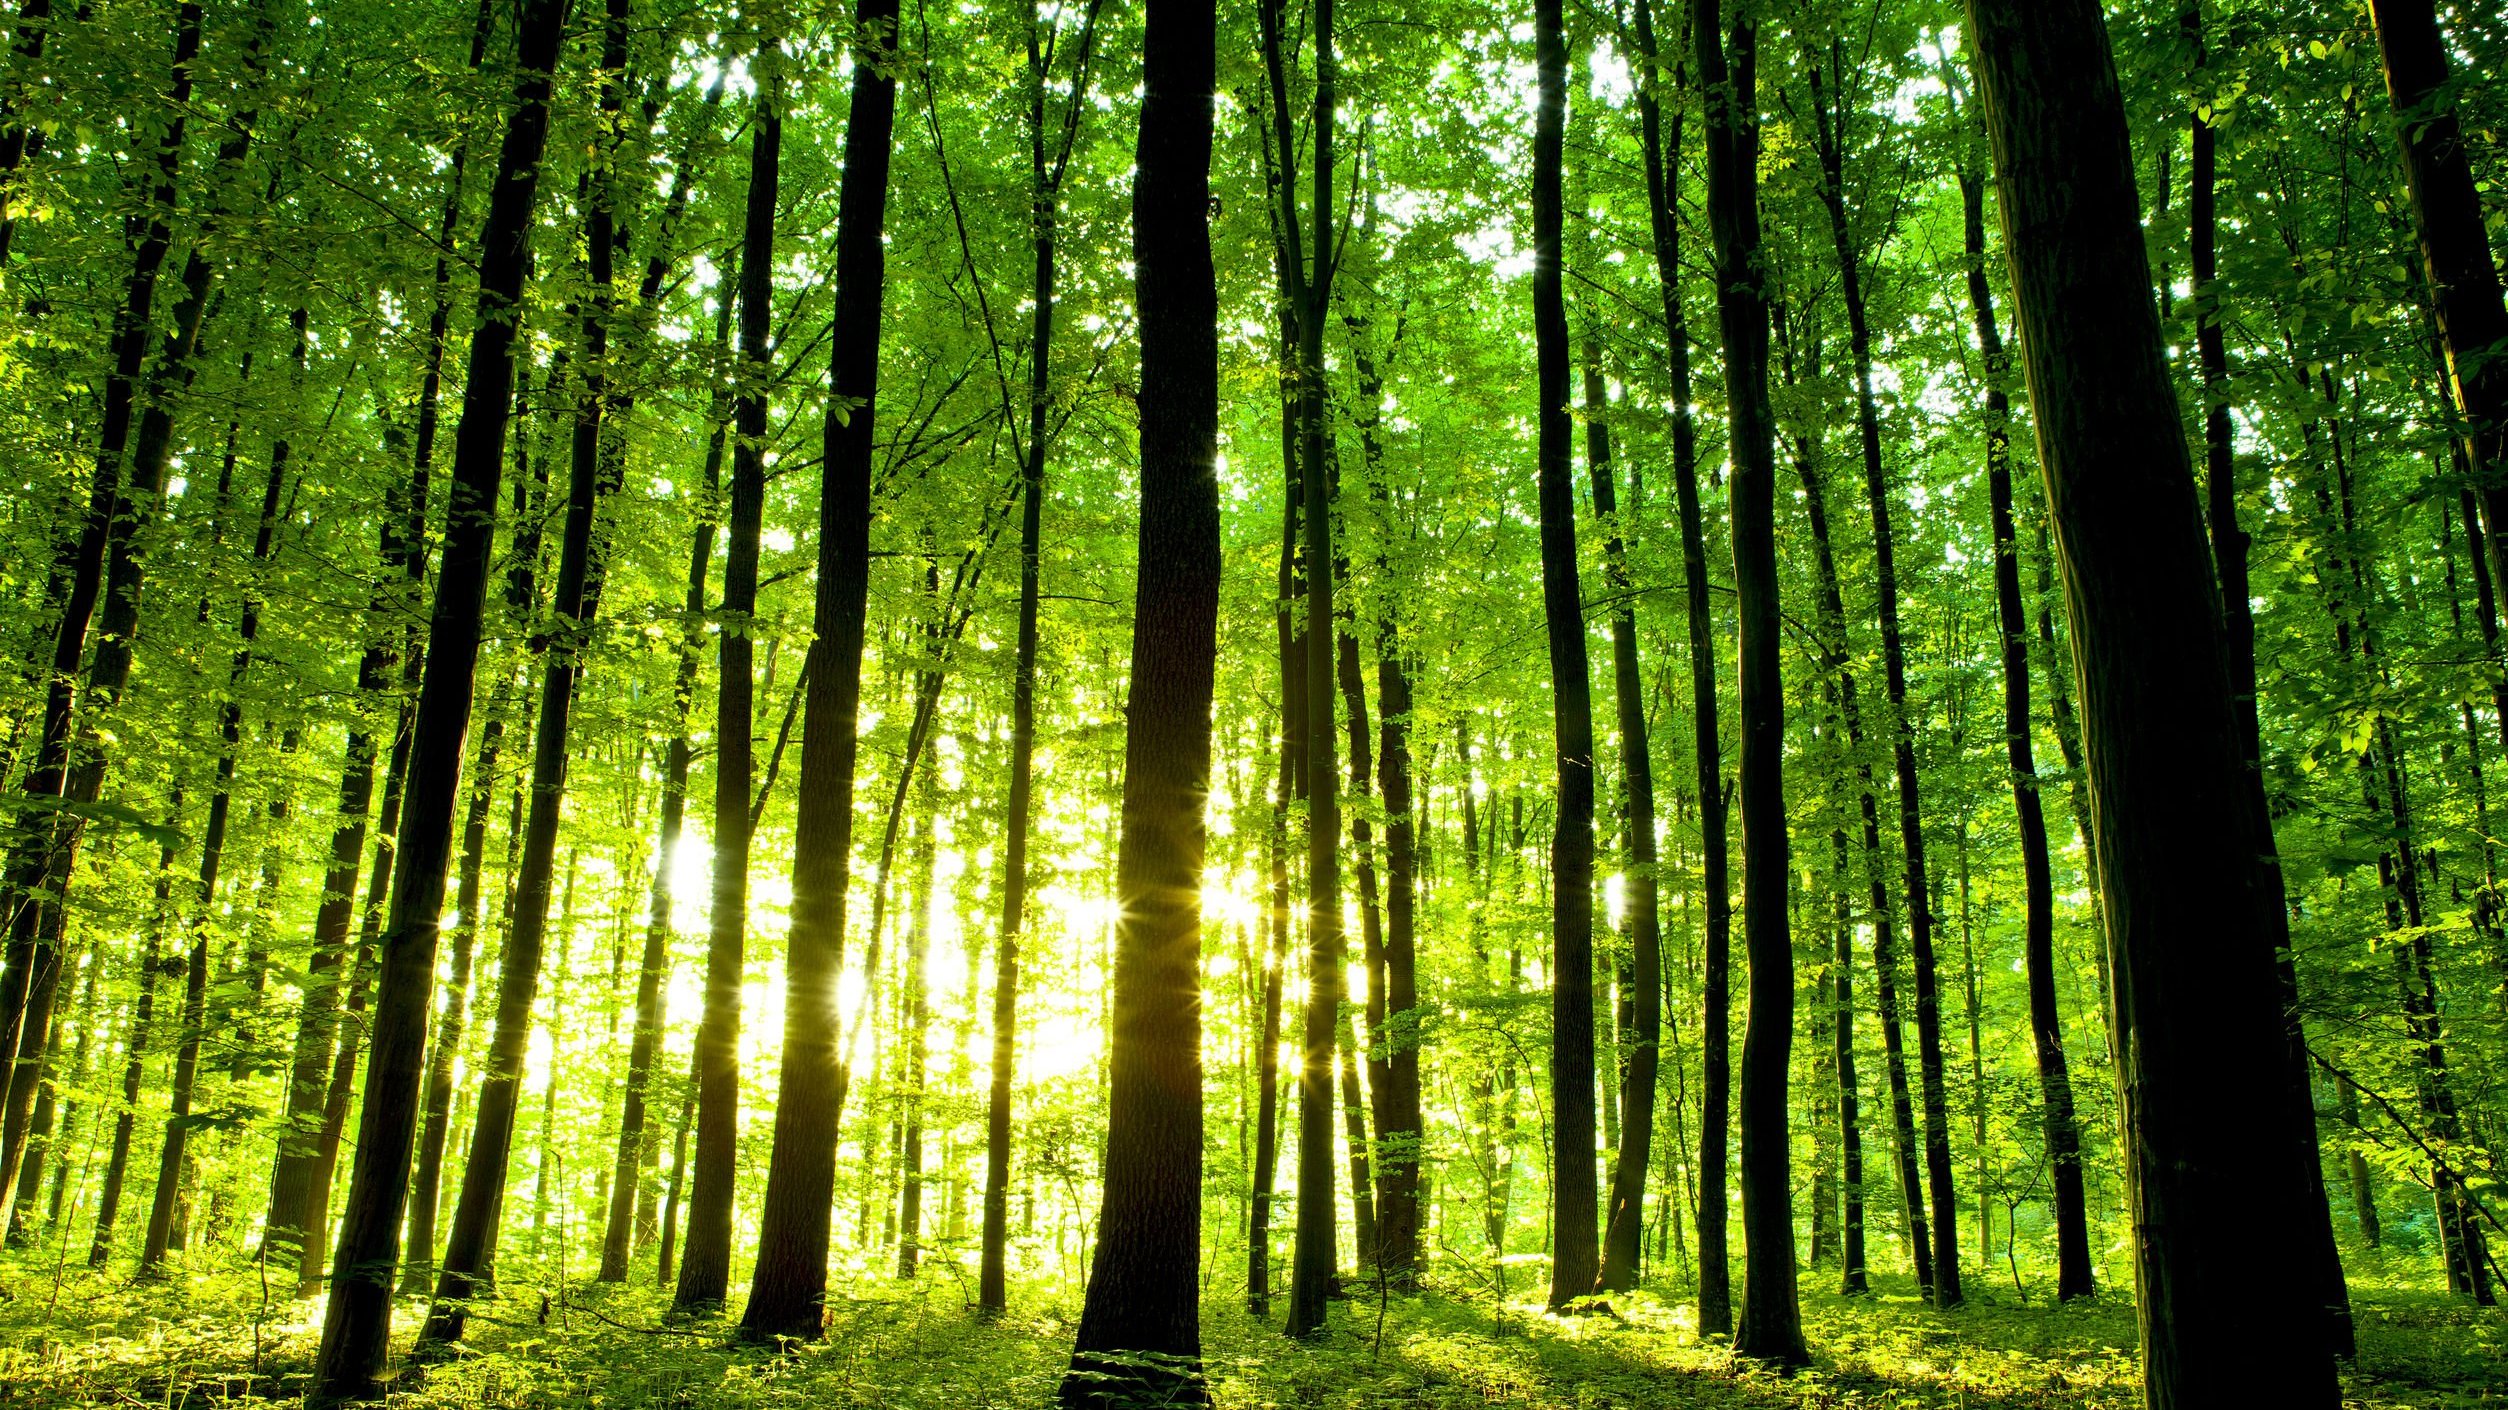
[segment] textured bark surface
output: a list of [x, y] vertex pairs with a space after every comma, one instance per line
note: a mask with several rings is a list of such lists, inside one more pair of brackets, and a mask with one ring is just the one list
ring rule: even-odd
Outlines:
[[1204, 827], [1221, 569], [1217, 456], [1217, 299], [1207, 224], [1215, 67], [1216, 8], [1205, 0], [1147, 0], [1143, 97], [1133, 199], [1135, 283], [1142, 346], [1140, 547], [1117, 876], [1118, 921], [1105, 1174], [1096, 1250], [1070, 1372], [1060, 1388], [1065, 1404], [1201, 1403], [1199, 1326], [1202, 1087], [1199, 964]]
[[2284, 1105], [2256, 1097], [2282, 1088], [2285, 1035], [2273, 950], [2264, 920], [2247, 781], [2241, 770], [2212, 564], [2153, 301], [2121, 99], [2101, 8], [2088, 0], [1970, 0], [1969, 39], [1995, 149], [2002, 220], [2046, 490], [2062, 569], [2110, 948], [2119, 1086], [2135, 1220], [2146, 1403], [2158, 1410], [2237, 1403], [2330, 1407], [2339, 1394], [2321, 1318], [2311, 1309], [2312, 1270], [2288, 1232], [2302, 1219], [2310, 1175], [2293, 1156]]

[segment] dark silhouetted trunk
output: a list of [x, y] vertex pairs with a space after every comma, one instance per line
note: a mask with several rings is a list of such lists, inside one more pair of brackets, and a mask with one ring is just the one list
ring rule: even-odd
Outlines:
[[389, 1352], [391, 1297], [422, 1085], [426, 1027], [471, 707], [514, 376], [513, 347], [529, 260], [529, 238], [548, 126], [548, 102], [563, 29], [564, 0], [524, 0], [516, 18], [515, 90], [479, 248], [480, 290], [455, 444], [442, 565], [429, 630], [426, 665], [410, 738], [415, 759], [399, 837], [398, 867], [381, 953], [369, 1068], [347, 1210], [340, 1234], [313, 1390], [322, 1399], [373, 1399]]
[[[496, 1018], [477, 1102], [461, 1193], [450, 1225], [433, 1301], [419, 1344], [424, 1354], [463, 1336], [469, 1304], [493, 1258], [549, 920], [556, 844], [567, 782], [573, 705], [603, 594], [606, 554], [595, 525], [614, 468], [602, 451], [609, 405], [610, 338], [619, 229], [616, 217], [617, 176], [606, 168], [615, 147], [595, 155], [596, 169], [588, 175], [584, 239], [589, 300], [584, 304], [566, 507], [536, 717], [528, 813], [514, 885], [514, 908], [500, 960]], [[606, 130], [614, 130], [622, 107], [630, 0], [609, 0], [603, 29], [600, 108]]]
[[1339, 743], [1334, 737], [1336, 670], [1335, 576], [1340, 561], [1333, 547], [1333, 489], [1324, 385], [1323, 328], [1334, 278], [1333, 195], [1336, 71], [1333, 0], [1316, 0], [1313, 16], [1316, 80], [1311, 119], [1314, 143], [1309, 234], [1301, 244], [1295, 201], [1294, 130], [1288, 114], [1277, 3], [1260, 5], [1282, 167], [1280, 233], [1283, 244], [1282, 265], [1295, 315], [1302, 538], [1307, 584], [1304, 641], [1304, 766], [1308, 788], [1306, 1009], [1302, 1017], [1297, 1221], [1286, 1332], [1296, 1337], [1322, 1329], [1337, 1273], [1334, 1068], [1346, 951], [1340, 883]]
[[1221, 569], [1217, 458], [1217, 296], [1208, 242], [1209, 170], [1215, 78], [1215, 7], [1192, 0], [1148, 0], [1143, 50], [1144, 86], [1133, 190], [1135, 283], [1141, 343], [1141, 530], [1117, 879], [1118, 903], [1104, 1181], [1097, 1242], [1072, 1364], [1059, 1392], [1065, 1404], [1200, 1403], [1199, 1262], [1203, 1074], [1198, 974], [1210, 727]]
[[2508, 306], [2486, 232], [2484, 206], [2470, 164], [2451, 80], [2449, 50], [2439, 28], [2434, 0], [2374, 0], [2370, 7], [2377, 32], [2388, 93], [2397, 117], [2404, 168], [2435, 317], [2441, 334], [2456, 404], [2466, 421], [2464, 440], [2472, 483], [2481, 486], [2483, 512], [2492, 529], [2489, 546], [2493, 579], [2508, 583], [2508, 537], [2498, 530], [2508, 519], [2508, 488], [2496, 480], [2508, 459], [2508, 360], [2495, 351], [2508, 341]]
[[[121, 1085], [122, 1094], [99, 1200], [88, 1260], [90, 1268], [101, 1269], [109, 1262], [127, 1170], [154, 1016], [156, 985], [162, 969], [162, 938], [177, 918], [172, 902], [176, 850], [170, 846], [161, 847], [152, 917], [138, 971], [138, 988], [132, 1012]], [[182, 809], [179, 783], [169, 806], [169, 828]]]
[[1706, 117], [1709, 214], [1726, 366], [1732, 453], [1732, 524], [1739, 623], [1738, 701], [1742, 724], [1738, 781], [1744, 839], [1744, 932], [1749, 974], [1738, 1107], [1746, 1279], [1733, 1345], [1743, 1354], [1786, 1365], [1806, 1361], [1796, 1286], [1786, 1089], [1794, 1021], [1788, 898], [1790, 861], [1782, 791], [1783, 698], [1780, 672], [1779, 593], [1774, 541], [1774, 430], [1766, 389], [1769, 325], [1757, 206], [1756, 23], [1746, 8], [1737, 13], [1726, 38], [1719, 0], [1694, 0], [1692, 26]]
[[1588, 416], [1587, 452], [1596, 521], [1605, 536], [1605, 581], [1615, 605], [1611, 614], [1615, 700], [1624, 785], [1625, 899], [1630, 929], [1629, 965], [1621, 999], [1630, 1016], [1622, 1037], [1621, 1130], [1613, 1171], [1598, 1290], [1623, 1291], [1636, 1287], [1641, 1269], [1645, 1182], [1650, 1161], [1660, 1044], [1662, 979], [1654, 781], [1630, 574], [1626, 565], [1625, 525], [1638, 522], [1642, 486], [1632, 462], [1629, 505], [1624, 512], [1617, 500], [1598, 349], [1587, 340], [1583, 391]]
[[1029, 100], [1030, 190], [1034, 211], [1027, 427], [1020, 494], [1020, 580], [1000, 929], [996, 957], [986, 1121], [987, 1170], [982, 1209], [978, 1310], [996, 1317], [1007, 1307], [1007, 1227], [1020, 944], [1025, 932], [1032, 807], [1043, 500], [1051, 430], [1052, 362], [1058, 249], [1056, 233], [1061, 182], [1079, 131], [1085, 103], [1098, 7], [1092, 2], [1082, 34], [1071, 94], [1064, 107], [1058, 149], [1048, 158], [1047, 99], [1051, 45], [1042, 46], [1031, 27]]
[[1970, 0], [1968, 36], [1995, 150], [2004, 234], [2048, 500], [2061, 558], [2111, 949], [2119, 1090], [2134, 1205], [2146, 1403], [2156, 1410], [2235, 1403], [2331, 1407], [2339, 1395], [2312, 1266], [2298, 1240], [2312, 1176], [2294, 1157], [2285, 1104], [2256, 1095], [2282, 1090], [2287, 1039], [2263, 877], [2251, 779], [2241, 767], [2216, 583], [2155, 309], [2119, 89], [2101, 7], [2084, 0]]
[[1570, 363], [1564, 299], [1562, 180], [1567, 51], [1561, 0], [1536, 0], [1535, 38], [1539, 88], [1533, 151], [1533, 298], [1538, 406], [1538, 487], [1544, 614], [1549, 646], [1557, 796], [1552, 848], [1552, 1102], [1555, 1127], [1553, 1260], [1549, 1302], [1554, 1309], [1592, 1292], [1600, 1269], [1596, 1178], [1592, 936], [1594, 757], [1590, 682], [1575, 538]]
[[[1932, 1262], [1931, 1298], [1937, 1307], [1955, 1307], [1962, 1301], [1957, 1240], [1957, 1210], [1941, 1032], [1937, 968], [1912, 720], [1908, 716], [1904, 644], [1900, 628], [1892, 494], [1887, 480], [1873, 381], [1871, 339], [1862, 285], [1862, 253], [1850, 229], [1843, 183], [1846, 112], [1843, 102], [1833, 109], [1824, 93], [1821, 65], [1815, 60], [1810, 75], [1824, 204], [1839, 270], [1856, 381], [1856, 413], [1866, 492], [1873, 527], [1877, 605], [1904, 877], [1904, 892], [1914, 981]], [[1842, 75], [1845, 65], [1842, 42], [1833, 46], [1830, 64]]]
[[710, 926], [702, 1014], [694, 1046], [696, 1130], [685, 1245], [674, 1293], [674, 1307], [683, 1313], [719, 1307], [728, 1298], [739, 1120], [739, 1040], [744, 976], [754, 747], [753, 620], [756, 605], [765, 486], [763, 460], [772, 359], [774, 218], [778, 208], [784, 60], [779, 36], [770, 32], [759, 39], [758, 105], [753, 115], [743, 243], [737, 264], [739, 353], [718, 662]]
[[[210, 932], [228, 832], [242, 726], [242, 691], [250, 671], [261, 618], [260, 585], [248, 579], [240, 608], [237, 646], [231, 662], [219, 720], [220, 747], [202, 837], [202, 854], [198, 873], [194, 940], [187, 962], [182, 1028], [170, 1081], [168, 1118], [161, 1150], [159, 1177], [139, 1266], [143, 1275], [158, 1272], [174, 1233], [177, 1201], [191, 1133], [202, 1047], [206, 1035]], [[289, 471], [285, 441], [270, 458], [248, 574], [256, 579], [266, 567], [273, 551]]]
[[884, 235], [895, 105], [897, 0], [857, 0], [856, 44], [838, 221], [830, 385], [834, 396], [825, 422], [812, 664], [806, 700], [793, 867], [792, 921], [786, 961], [786, 1012], [772, 1150], [761, 1218], [759, 1252], [740, 1332], [749, 1340], [815, 1339], [822, 1331], [837, 1130], [836, 1105], [828, 1100], [841, 1078], [835, 993], [843, 961], [867, 589], [874, 420], [885, 275]]
[[[1699, 1323], [1702, 1334], [1723, 1334], [1731, 1329], [1725, 1173], [1729, 1146], [1729, 955], [1730, 909], [1728, 798], [1723, 778], [1712, 602], [1699, 491], [1688, 329], [1680, 288], [1679, 222], [1667, 153], [1677, 158], [1684, 105], [1673, 104], [1668, 134], [1656, 79], [1640, 86], [1638, 101], [1657, 279], [1664, 307], [1665, 341], [1672, 382], [1675, 490], [1680, 523], [1694, 722], [1694, 781], [1699, 811], [1703, 924], [1701, 1013], [1702, 1083], [1696, 1219], [1699, 1259]], [[1636, 41], [1652, 73], [1662, 64], [1648, 0], [1636, 7]], [[1676, 54], [1673, 69], [1685, 73]]]

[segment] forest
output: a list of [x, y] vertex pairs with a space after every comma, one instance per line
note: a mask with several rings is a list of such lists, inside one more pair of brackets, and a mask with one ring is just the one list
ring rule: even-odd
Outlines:
[[2491, 0], [167, 0], [13, 0], [0, 73], [0, 1406], [769, 1407], [2443, 1407], [2508, 1395], [2508, 876], [2487, 787], [2508, 781], [2508, 15]]

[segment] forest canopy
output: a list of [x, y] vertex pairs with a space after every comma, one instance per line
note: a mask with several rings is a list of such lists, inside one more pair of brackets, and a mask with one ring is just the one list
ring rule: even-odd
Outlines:
[[2508, 1383], [2499, 1255], [2508, 1227], [2508, 899], [2487, 791], [2508, 766], [2507, 18], [2465, 0], [1545, 0], [1495, 9], [1428, 0], [14, 0], [0, 77], [0, 1402], [482, 1405], [2457, 1405]]

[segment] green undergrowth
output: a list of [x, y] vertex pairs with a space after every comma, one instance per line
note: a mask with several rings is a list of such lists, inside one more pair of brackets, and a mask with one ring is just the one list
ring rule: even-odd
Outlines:
[[[1291, 1344], [1232, 1299], [1211, 1298], [1204, 1312], [1206, 1370], [1215, 1404], [1227, 1409], [1518, 1406], [1562, 1410], [1655, 1407], [1958, 1407], [1969, 1410], [2136, 1406], [2133, 1310], [2122, 1298], [2063, 1308], [1985, 1292], [1952, 1314], [1923, 1308], [1910, 1288], [1885, 1281], [1875, 1295], [1849, 1300], [1806, 1286], [1803, 1309], [1813, 1365], [1783, 1377], [1693, 1335], [1694, 1307], [1638, 1292], [1563, 1318], [1535, 1303], [1431, 1291], [1379, 1305], [1372, 1289], [1356, 1285], [1319, 1339]], [[867, 1410], [979, 1410], [1050, 1405], [1079, 1309], [1076, 1291], [1030, 1288], [1008, 1320], [984, 1325], [967, 1314], [965, 1286], [944, 1274], [909, 1283], [855, 1282], [832, 1306], [826, 1340], [785, 1353], [731, 1344], [729, 1323], [668, 1321], [651, 1287], [572, 1287], [564, 1297], [520, 1285], [480, 1310], [471, 1341], [454, 1362], [394, 1381], [394, 1410], [559, 1410], [563, 1407], [863, 1407]], [[146, 1286], [28, 1262], [10, 1262], [0, 1289], [0, 1407], [290, 1405], [301, 1399], [319, 1331], [319, 1304], [295, 1301], [251, 1264]], [[2371, 1408], [2497, 1404], [2508, 1400], [2508, 1325], [2499, 1312], [2374, 1279], [2356, 1290], [2361, 1357], [2346, 1374], [2346, 1405]]]

